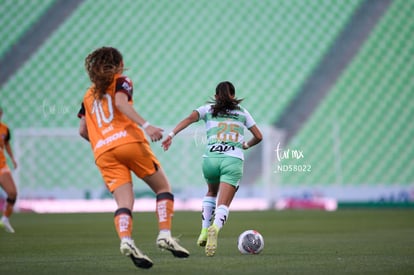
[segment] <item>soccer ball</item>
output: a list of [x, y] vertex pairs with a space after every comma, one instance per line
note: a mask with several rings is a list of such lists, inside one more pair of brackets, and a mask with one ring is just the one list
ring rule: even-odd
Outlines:
[[264, 248], [264, 241], [263, 237], [258, 231], [254, 230], [247, 230], [240, 234], [240, 235], [238, 239], [238, 250], [243, 254], [257, 254], [261, 252]]

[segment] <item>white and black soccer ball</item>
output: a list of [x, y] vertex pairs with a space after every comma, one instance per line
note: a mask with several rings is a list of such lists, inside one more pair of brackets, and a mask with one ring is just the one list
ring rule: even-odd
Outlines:
[[264, 248], [264, 239], [263, 237], [258, 231], [254, 230], [247, 230], [240, 234], [240, 235], [238, 239], [238, 250], [243, 254], [259, 254]]

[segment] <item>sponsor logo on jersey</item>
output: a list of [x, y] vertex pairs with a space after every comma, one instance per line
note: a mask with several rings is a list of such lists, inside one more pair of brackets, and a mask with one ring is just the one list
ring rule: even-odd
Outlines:
[[220, 145], [215, 145], [211, 146], [210, 150], [208, 151], [213, 152], [219, 152], [221, 153], [226, 152], [231, 150], [235, 150], [235, 146], [233, 145], [226, 145], [218, 144]]
[[105, 145], [107, 145], [114, 141], [127, 136], [127, 131], [123, 130], [125, 131], [122, 131], [115, 133], [112, 135], [104, 139], [100, 139], [96, 144], [94, 150], [96, 150]]

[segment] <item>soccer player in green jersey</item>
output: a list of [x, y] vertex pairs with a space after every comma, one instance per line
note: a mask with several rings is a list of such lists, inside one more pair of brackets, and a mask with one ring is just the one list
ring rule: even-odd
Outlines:
[[[202, 168], [203, 174], [208, 186], [208, 190], [202, 202], [202, 230], [196, 243], [200, 246], [205, 247], [205, 252], [207, 256], [214, 256], [217, 246], [218, 233], [225, 223], [229, 214], [229, 207], [238, 188], [240, 180], [243, 174], [243, 166], [244, 156], [243, 151], [259, 143], [262, 139], [262, 135], [254, 120], [248, 111], [239, 104], [243, 101], [235, 97], [235, 88], [231, 82], [226, 81], [218, 84], [217, 86], [214, 100], [205, 105], [198, 108], [176, 125], [172, 132], [166, 137], [162, 143], [164, 150], [168, 150], [172, 143], [173, 137], [191, 124], [200, 120], [204, 120], [206, 125], [207, 144], [203, 158]], [[246, 127], [253, 135], [249, 141], [245, 141], [244, 136], [244, 131]], [[214, 215], [214, 221], [211, 220]]]

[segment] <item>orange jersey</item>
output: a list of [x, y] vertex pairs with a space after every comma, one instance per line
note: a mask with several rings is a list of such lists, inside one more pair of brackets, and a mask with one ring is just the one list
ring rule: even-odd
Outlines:
[[94, 98], [92, 90], [93, 84], [87, 91], [83, 100], [81, 109], [78, 114], [78, 117], [85, 117], [89, 139], [96, 160], [101, 154], [115, 147], [129, 143], [146, 141], [143, 131], [131, 120], [116, 108], [115, 103], [115, 93], [122, 92], [128, 96], [129, 103], [133, 104], [132, 94], [133, 92], [133, 86], [131, 81], [128, 77], [117, 74], [101, 100]]
[[10, 139], [10, 133], [9, 129], [7, 125], [1, 122], [0, 123], [0, 168], [4, 166], [6, 163], [6, 157], [4, 152], [6, 143], [8, 143]]

